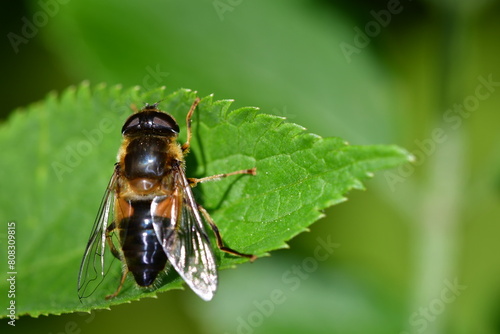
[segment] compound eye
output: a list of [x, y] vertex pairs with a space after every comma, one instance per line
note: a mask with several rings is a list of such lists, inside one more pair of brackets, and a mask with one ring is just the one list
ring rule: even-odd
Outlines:
[[177, 122], [169, 115], [164, 113], [160, 113], [158, 114], [153, 116], [152, 121], [152, 128], [153, 128], [158, 131], [162, 131], [169, 132], [179, 133], [179, 128]]
[[122, 134], [125, 135], [132, 135], [139, 132], [145, 128], [145, 126], [142, 112], [136, 114], [134, 114], [129, 117], [126, 121], [122, 128]]
[[124, 135], [130, 133], [131, 133], [140, 129], [140, 121], [139, 114], [135, 114], [133, 115], [132, 115], [127, 119], [122, 128], [122, 134]]
[[133, 115], [133, 116], [129, 118], [123, 127], [122, 132], [126, 130], [127, 129], [137, 128], [139, 125], [140, 121], [138, 117], [133, 117], [136, 115]]
[[168, 136], [177, 135], [179, 132], [179, 126], [173, 117], [166, 113], [154, 110], [155, 111], [146, 109], [129, 117], [129, 118], [125, 123], [122, 129], [122, 135], [131, 136], [143, 134], [147, 134], [163, 136]]

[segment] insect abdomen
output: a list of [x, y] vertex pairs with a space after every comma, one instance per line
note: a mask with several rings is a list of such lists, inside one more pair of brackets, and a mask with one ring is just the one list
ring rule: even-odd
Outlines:
[[151, 206], [151, 201], [140, 201], [139, 200], [129, 202], [134, 212], [131, 216], [123, 218], [119, 224], [120, 236], [123, 254], [125, 259], [128, 270], [132, 273], [138, 285], [143, 286], [149, 286], [154, 282], [159, 272], [164, 269], [167, 259], [161, 245], [158, 240], [153, 227], [150, 210]]

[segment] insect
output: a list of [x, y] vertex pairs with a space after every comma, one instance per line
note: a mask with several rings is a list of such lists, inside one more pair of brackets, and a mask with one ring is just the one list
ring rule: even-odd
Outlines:
[[191, 129], [191, 118], [201, 99], [196, 98], [186, 115], [187, 131], [187, 140], [182, 146], [177, 142], [179, 126], [173, 117], [157, 108], [158, 103], [146, 106], [129, 117], [124, 124], [122, 130], [123, 141], [118, 153], [118, 159], [101, 203], [81, 264], [78, 279], [78, 294], [80, 299], [90, 296], [102, 282], [108, 270], [105, 266], [105, 249], [107, 244], [113, 256], [123, 263], [122, 277], [115, 292], [105, 298], [115, 298], [119, 293], [130, 271], [139, 287], [151, 287], [156, 280], [159, 273], [172, 266], [193, 291], [206, 301], [211, 300], [216, 290], [218, 277], [215, 256], [203, 222], [202, 216], [214, 232], [217, 245], [220, 250], [237, 256], [246, 257], [253, 261], [256, 257], [250, 254], [245, 254], [224, 246], [221, 236], [216, 225], [206, 210], [196, 202], [191, 187], [202, 182], [220, 179], [231, 175], [244, 174], [256, 175], [256, 168], [215, 175], [198, 179], [185, 177], [185, 157], [189, 151], [192, 134]]

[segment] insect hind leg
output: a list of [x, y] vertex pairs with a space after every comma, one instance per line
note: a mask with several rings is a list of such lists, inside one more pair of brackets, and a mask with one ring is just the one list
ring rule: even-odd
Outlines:
[[[120, 253], [113, 242], [112, 238], [112, 234], [116, 228], [116, 226], [115, 222], [113, 222], [107, 227], [106, 232], [106, 239], [108, 243], [110, 250], [114, 257], [120, 260], [122, 260]], [[115, 298], [120, 292], [124, 284], [126, 277], [128, 273], [128, 269], [125, 267], [123, 270], [122, 276], [118, 287], [116, 291], [112, 294], [105, 297], [107, 300]]]
[[249, 258], [252, 263], [257, 258], [255, 255], [242, 253], [228, 247], [224, 246], [224, 244], [218, 228], [213, 220], [210, 216], [208, 212], [200, 205], [198, 205], [198, 209], [203, 215], [205, 219], [208, 223], [212, 229], [215, 235], [218, 248], [223, 251], [230, 254], [238, 256], [243, 257]]
[[124, 284], [126, 277], [128, 273], [128, 270], [126, 269], [124, 269], [120, 283], [117, 289], [113, 294], [109, 295], [108, 295], [104, 298], [107, 300], [115, 298], [120, 292]]
[[107, 227], [106, 232], [106, 239], [111, 252], [116, 259], [121, 260], [121, 256], [114, 243], [113, 244], [112, 235], [113, 232], [116, 228], [116, 224], [113, 222]]

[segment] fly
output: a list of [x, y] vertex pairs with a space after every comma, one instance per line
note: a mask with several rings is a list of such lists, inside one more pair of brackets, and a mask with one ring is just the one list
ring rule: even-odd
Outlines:
[[256, 168], [215, 175], [198, 179], [185, 177], [185, 158], [189, 151], [192, 134], [191, 129], [191, 118], [201, 99], [196, 98], [190, 108], [186, 117], [187, 129], [187, 140], [182, 146], [177, 142], [179, 127], [173, 116], [156, 108], [158, 104], [148, 105], [128, 118], [122, 129], [123, 141], [118, 153], [118, 159], [103, 198], [81, 263], [78, 280], [78, 294], [80, 299], [90, 296], [104, 279], [106, 272], [104, 257], [106, 245], [114, 256], [123, 263], [123, 271], [117, 290], [106, 299], [117, 297], [130, 272], [139, 287], [151, 287], [156, 280], [159, 273], [172, 266], [194, 292], [207, 301], [212, 299], [217, 287], [218, 276], [215, 256], [203, 223], [203, 218], [213, 230], [218, 248], [225, 252], [254, 260], [257, 256], [242, 253], [225, 246], [217, 227], [207, 211], [195, 201], [191, 188], [200, 183], [239, 174], [256, 175]]

